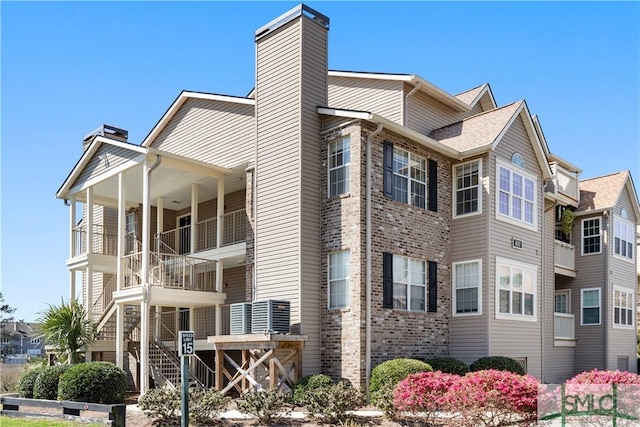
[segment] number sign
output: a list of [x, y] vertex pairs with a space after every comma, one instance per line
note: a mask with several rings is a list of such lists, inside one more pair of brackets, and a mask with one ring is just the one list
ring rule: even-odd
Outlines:
[[195, 332], [191, 331], [179, 331], [179, 356], [186, 356], [195, 354]]

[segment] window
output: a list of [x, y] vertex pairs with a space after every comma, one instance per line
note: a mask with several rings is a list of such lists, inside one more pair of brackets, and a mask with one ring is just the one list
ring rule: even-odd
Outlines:
[[600, 318], [600, 288], [593, 288], [589, 289], [585, 289], [581, 290], [581, 325], [598, 325], [601, 323]]
[[424, 261], [401, 256], [393, 255], [393, 308], [414, 311], [425, 311], [426, 293], [426, 274]]
[[555, 295], [555, 299], [554, 310], [555, 313], [570, 314], [570, 290], [563, 290], [561, 291], [556, 291]]
[[328, 155], [329, 197], [334, 197], [349, 192], [350, 184], [350, 138], [347, 137], [330, 143]]
[[618, 218], [614, 218], [614, 253], [619, 256], [633, 261], [633, 254], [634, 230], [634, 226], [629, 223]]
[[453, 298], [453, 315], [477, 314], [481, 314], [481, 260], [453, 263], [453, 287], [454, 291]]
[[629, 290], [624, 290], [614, 287], [614, 296], [613, 301], [614, 313], [614, 325], [624, 327], [634, 327], [633, 318], [633, 292]]
[[497, 258], [496, 260], [498, 296], [497, 312], [497, 318], [519, 318], [522, 320], [536, 320], [537, 270], [536, 266], [505, 259]]
[[329, 309], [335, 309], [348, 307], [349, 303], [350, 262], [350, 251], [346, 250], [329, 254], [328, 271], [328, 301]]
[[601, 233], [600, 218], [595, 218], [591, 219], [582, 219], [582, 255], [602, 252], [601, 251]]
[[454, 183], [455, 195], [454, 216], [457, 216], [481, 212], [481, 208], [480, 204], [481, 200], [480, 184], [481, 168], [481, 161], [475, 161], [455, 166], [454, 171]]
[[426, 159], [399, 148], [393, 147], [393, 199], [402, 202], [423, 208], [426, 206]]
[[536, 181], [499, 163], [497, 180], [498, 188], [497, 192], [498, 194], [498, 217], [506, 218], [535, 227], [536, 213]]

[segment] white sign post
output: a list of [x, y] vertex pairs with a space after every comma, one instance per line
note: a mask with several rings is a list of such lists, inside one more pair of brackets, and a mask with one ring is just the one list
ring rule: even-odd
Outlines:
[[189, 360], [188, 356], [195, 355], [195, 332], [191, 331], [179, 331], [178, 349], [181, 360], [181, 380], [182, 384], [181, 393], [181, 427], [188, 427], [189, 423], [189, 404], [188, 400], [189, 378]]

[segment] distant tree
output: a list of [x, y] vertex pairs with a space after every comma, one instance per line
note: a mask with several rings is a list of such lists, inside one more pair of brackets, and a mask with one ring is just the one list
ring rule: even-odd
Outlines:
[[51, 345], [58, 356], [59, 360], [66, 360], [66, 364], [74, 364], [82, 361], [82, 352], [86, 350], [88, 345], [94, 341], [95, 337], [95, 325], [88, 317], [85, 309], [76, 299], [72, 299], [69, 303], [65, 303], [63, 299], [60, 306], [50, 305], [48, 309], [43, 312], [38, 320], [40, 323], [40, 330], [44, 335], [46, 344]]
[[19, 339], [20, 335], [15, 331], [12, 330], [8, 327], [10, 322], [14, 321], [13, 313], [17, 310], [5, 302], [2, 292], [0, 292], [0, 336], [2, 344], [1, 345], [0, 354], [3, 361], [6, 355], [14, 354], [16, 349], [15, 345], [10, 344], [11, 340]]

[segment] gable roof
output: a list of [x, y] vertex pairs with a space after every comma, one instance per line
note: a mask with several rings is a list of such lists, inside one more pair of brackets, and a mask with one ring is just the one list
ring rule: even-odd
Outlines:
[[540, 167], [543, 172], [544, 178], [551, 178], [551, 172], [548, 162], [546, 152], [537, 134], [525, 101], [520, 101], [496, 109], [481, 113], [458, 122], [432, 131], [428, 136], [443, 144], [469, 156], [476, 153], [493, 150], [519, 115], [523, 121]]
[[200, 99], [225, 102], [237, 103], [249, 105], [255, 105], [255, 100], [247, 98], [209, 93], [188, 91], [182, 91], [163, 115], [145, 138], [140, 146], [149, 147], [155, 139], [180, 109], [185, 102], [189, 99]]
[[486, 83], [479, 86], [460, 93], [453, 96], [471, 107], [472, 108], [487, 94], [493, 109], [497, 107], [493, 94], [488, 83]]
[[589, 213], [593, 213], [607, 210], [614, 207], [626, 187], [629, 192], [636, 218], [640, 220], [640, 208], [637, 196], [630, 173], [626, 170], [615, 173], [585, 180], [580, 182], [580, 202], [578, 206], [578, 212]]

